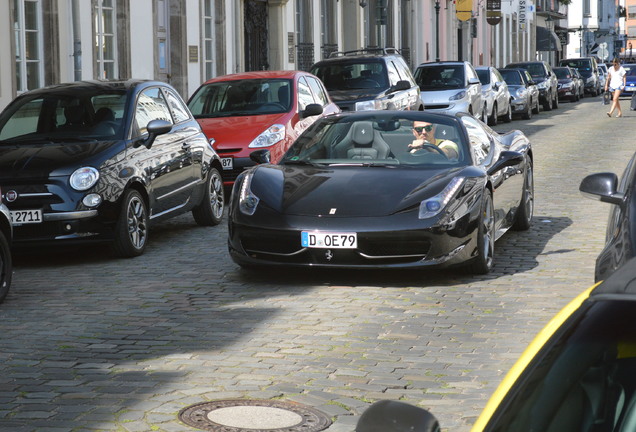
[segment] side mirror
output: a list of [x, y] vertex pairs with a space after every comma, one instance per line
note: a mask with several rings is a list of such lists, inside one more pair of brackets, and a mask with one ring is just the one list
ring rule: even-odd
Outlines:
[[390, 90], [390, 92], [394, 92], [408, 90], [412, 87], [409, 81], [405, 80], [399, 80]]
[[581, 182], [579, 189], [585, 197], [608, 203], [620, 205], [624, 202], [625, 195], [617, 191], [618, 179], [617, 174], [606, 172], [604, 173], [597, 173], [586, 176]]
[[138, 147], [144, 145], [147, 149], [151, 148], [157, 136], [170, 132], [172, 129], [173, 124], [165, 120], [160, 120], [156, 119], [158, 120], [153, 120], [148, 123], [147, 128], [148, 135], [145, 139], [141, 139], [137, 141], [133, 144], [134, 147]]
[[487, 172], [488, 175], [492, 175], [497, 172], [506, 167], [514, 166], [523, 163], [524, 157], [522, 153], [511, 151], [502, 151], [499, 158]]
[[250, 159], [258, 164], [266, 164], [270, 163], [271, 157], [270, 151], [266, 149], [261, 149], [263, 150], [257, 150], [251, 153], [250, 154]]
[[311, 117], [312, 116], [321, 115], [323, 112], [323, 107], [319, 104], [308, 104], [305, 108], [300, 114], [301, 118]]
[[529, 86], [536, 85], [536, 82], [533, 80], [529, 80], [528, 83]]
[[400, 401], [383, 400], [373, 404], [362, 414], [357, 423], [355, 431], [358, 432], [439, 432], [440, 428], [437, 420], [429, 411]]
[[471, 85], [480, 84], [480, 82], [478, 78], [473, 78], [475, 77], [468, 79], [468, 84]]

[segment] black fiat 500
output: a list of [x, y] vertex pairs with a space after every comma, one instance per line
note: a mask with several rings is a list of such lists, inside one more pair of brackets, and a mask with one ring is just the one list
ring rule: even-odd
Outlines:
[[150, 223], [190, 211], [199, 225], [218, 225], [222, 219], [224, 202], [220, 160], [176, 90], [163, 82], [130, 80], [114, 82], [96, 81], [61, 84], [24, 93], [11, 102], [0, 115], [0, 186], [14, 226], [14, 245], [95, 241], [109, 242], [117, 256], [130, 257], [142, 254], [147, 244]]

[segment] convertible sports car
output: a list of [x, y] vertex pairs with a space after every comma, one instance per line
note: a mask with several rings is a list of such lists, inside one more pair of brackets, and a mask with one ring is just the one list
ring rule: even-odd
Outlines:
[[620, 180], [616, 174], [609, 172], [597, 173], [586, 176], [580, 184], [580, 191], [587, 197], [611, 204], [606, 234], [606, 243], [596, 260], [595, 280], [598, 281], [606, 278], [618, 268], [631, 258], [636, 256], [636, 198], [634, 194], [636, 190], [636, 152], [630, 160]]
[[529, 140], [521, 131], [514, 131], [501, 135], [468, 114], [449, 115], [409, 111], [371, 111], [330, 116], [319, 120], [300, 137], [277, 164], [268, 164], [268, 150], [253, 151], [251, 157], [260, 164], [240, 175], [233, 190], [229, 216], [229, 251], [235, 262], [244, 267], [280, 265], [367, 268], [446, 266], [466, 264], [476, 273], [488, 273], [493, 266], [494, 242], [510, 228], [525, 230], [531, 225], [534, 204], [532, 150]]
[[[533, 431], [552, 432], [595, 431], [632, 432], [636, 430], [636, 319], [636, 258], [633, 258], [604, 281], [584, 291], [559, 312], [534, 339], [505, 377], [472, 427], [471, 432], [529, 432]], [[432, 414], [426, 410], [397, 401], [380, 401], [368, 408], [357, 423], [356, 432], [399, 432], [403, 431], [422, 432], [438, 432], [440, 427]]]

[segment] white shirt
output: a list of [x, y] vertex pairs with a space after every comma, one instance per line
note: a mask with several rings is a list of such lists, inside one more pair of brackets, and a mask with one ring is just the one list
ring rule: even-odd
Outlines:
[[621, 65], [618, 70], [615, 70], [614, 66], [611, 66], [608, 70], [610, 79], [609, 84], [610, 89], [617, 89], [624, 85], [624, 76], [626, 75], [626, 71]]

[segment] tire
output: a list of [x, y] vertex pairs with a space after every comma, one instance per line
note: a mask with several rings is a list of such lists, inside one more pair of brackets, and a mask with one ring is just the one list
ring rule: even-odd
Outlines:
[[543, 105], [543, 110], [546, 111], [551, 111], [553, 107], [552, 108], [552, 103], [553, 99], [551, 95], [552, 94], [547, 94], [546, 97], [546, 99]]
[[530, 228], [532, 222], [534, 207], [534, 191], [533, 168], [532, 160], [528, 160], [525, 175], [523, 189], [520, 203], [515, 216], [515, 220], [512, 226], [512, 229], [518, 231], [524, 231]]
[[510, 103], [509, 104], [508, 109], [503, 119], [505, 123], [510, 123], [512, 120], [512, 109]]
[[197, 224], [203, 226], [213, 226], [218, 225], [221, 221], [223, 216], [225, 200], [224, 187], [222, 177], [218, 169], [212, 167], [209, 172], [205, 184], [205, 194], [200, 204], [192, 210], [192, 214]]
[[496, 102], [493, 106], [492, 111], [492, 113], [490, 117], [488, 117], [488, 123], [489, 125], [496, 126], [498, 123], [498, 119], [497, 110], [498, 108]]
[[139, 192], [133, 189], [128, 189], [125, 193], [123, 198], [119, 216], [115, 230], [115, 238], [112, 247], [115, 254], [121, 257], [133, 257], [142, 255], [145, 250], [148, 238], [149, 230], [149, 226], [147, 205]]
[[535, 102], [535, 104], [532, 110], [534, 114], [539, 114], [540, 112], [540, 106], [538, 98], [537, 98]]
[[2, 232], [0, 232], [0, 303], [2, 303], [8, 294], [11, 285], [12, 275], [12, 257], [10, 247], [8, 240]]
[[485, 104], [482, 109], [481, 119], [483, 123], [487, 124], [488, 122], [487, 107]]
[[479, 220], [478, 222], [477, 245], [477, 255], [470, 263], [468, 267], [469, 271], [474, 274], [486, 274], [490, 272], [494, 264], [494, 244], [495, 234], [494, 209], [492, 195], [490, 191], [486, 189], [483, 194]]
[[558, 93], [555, 93], [553, 101], [553, 109], [558, 109], [559, 105]]
[[529, 120], [532, 118], [534, 108], [532, 105], [532, 101], [529, 101], [528, 104], [526, 112], [522, 114], [522, 119]]

